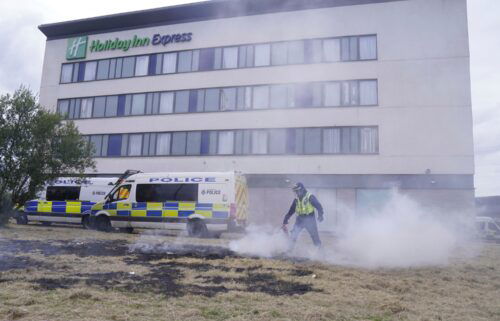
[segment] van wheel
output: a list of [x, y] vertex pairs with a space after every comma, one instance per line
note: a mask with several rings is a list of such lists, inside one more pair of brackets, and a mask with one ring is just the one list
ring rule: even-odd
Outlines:
[[104, 215], [102, 215], [98, 217], [97, 216], [96, 225], [98, 231], [106, 232], [110, 232], [112, 229], [112, 227], [110, 221], [108, 217]]
[[28, 223], [28, 219], [26, 214], [19, 214], [16, 218], [16, 223], [20, 225], [27, 225]]
[[187, 226], [187, 231], [189, 236], [192, 237], [196, 237], [203, 238], [208, 236], [208, 230], [205, 223], [198, 219], [194, 219], [196, 220], [192, 220], [188, 221]]
[[45, 226], [49, 226], [53, 223], [52, 222], [42, 221], [41, 224]]
[[87, 215], [82, 218], [82, 225], [84, 229], [92, 229], [93, 227], [91, 223], [90, 216]]
[[119, 228], [119, 231], [123, 233], [127, 233], [129, 234], [133, 233], [134, 228], [130, 227], [126, 227], [128, 228]]

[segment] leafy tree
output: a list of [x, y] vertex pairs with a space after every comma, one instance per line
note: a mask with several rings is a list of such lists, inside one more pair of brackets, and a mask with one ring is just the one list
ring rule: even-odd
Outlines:
[[8, 198], [14, 204], [22, 204], [26, 201], [35, 197], [36, 193], [43, 188], [44, 184], [62, 175], [68, 175], [83, 174], [86, 168], [95, 168], [95, 164], [92, 158], [92, 147], [80, 134], [73, 122], [64, 120], [60, 115], [43, 109], [37, 102], [37, 97], [28, 89], [22, 86], [13, 95], [7, 94], [0, 96], [0, 209], [7, 207], [5, 199]]

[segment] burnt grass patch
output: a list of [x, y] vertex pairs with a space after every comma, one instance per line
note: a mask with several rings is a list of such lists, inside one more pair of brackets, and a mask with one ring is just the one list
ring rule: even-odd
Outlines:
[[128, 249], [126, 241], [78, 241], [48, 240], [44, 241], [32, 240], [12, 240], [0, 239], [0, 253], [20, 254], [27, 253], [39, 253], [46, 256], [63, 255], [69, 255], [73, 254], [79, 257], [100, 256], [122, 256], [127, 255]]
[[[58, 240], [38, 241], [0, 239], [0, 271], [35, 268], [39, 272], [45, 270], [52, 273], [46, 277], [26, 279], [38, 291], [46, 291], [75, 288], [85, 286], [112, 291], [151, 293], [159, 294], [169, 297], [182, 297], [188, 295], [196, 295], [210, 297], [235, 290], [241, 291], [265, 293], [274, 296], [301, 295], [311, 291], [320, 292], [309, 284], [303, 283], [298, 280], [289, 281], [278, 278], [277, 273], [299, 278], [313, 273], [309, 270], [296, 268], [288, 269], [281, 269], [257, 265], [247, 267], [237, 266], [229, 267], [214, 260], [242, 258], [226, 248], [217, 246], [189, 245], [159, 245], [136, 248], [131, 247], [126, 241], [117, 240], [87, 241], [76, 241], [66, 242]], [[50, 264], [21, 255], [28, 253], [37, 253], [45, 256], [74, 255], [84, 258], [89, 257], [116, 257], [128, 265], [139, 265], [147, 267], [149, 271], [145, 273], [132, 273], [120, 271], [92, 273], [73, 273], [55, 268]], [[220, 272], [221, 276], [208, 276], [203, 273], [215, 271]], [[196, 262], [184, 262], [183, 258], [199, 259], [204, 261]], [[186, 274], [195, 274], [194, 281], [187, 282]], [[237, 283], [238, 289], [230, 288], [227, 283]], [[238, 276], [232, 277], [223, 276], [229, 272]], [[59, 277], [55, 276], [53, 272], [59, 273]]]
[[53, 265], [45, 262], [36, 260], [32, 258], [24, 256], [17, 256], [6, 254], [0, 254], [0, 272], [9, 271], [7, 270], [26, 269], [35, 268], [52, 269]]

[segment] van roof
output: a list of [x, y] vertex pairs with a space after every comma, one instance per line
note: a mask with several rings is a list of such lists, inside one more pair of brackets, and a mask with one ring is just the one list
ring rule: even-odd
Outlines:
[[477, 216], [476, 219], [476, 221], [482, 222], [480, 221], [489, 222], [494, 222], [493, 218], [492, 217], [482, 216]]

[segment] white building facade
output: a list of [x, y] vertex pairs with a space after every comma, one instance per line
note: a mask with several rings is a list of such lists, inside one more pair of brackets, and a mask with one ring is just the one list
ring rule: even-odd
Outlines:
[[39, 102], [45, 107], [66, 115], [94, 145], [97, 168], [97, 175], [116, 175], [128, 169], [147, 171], [241, 171], [248, 175], [254, 219], [278, 222], [291, 203], [290, 181], [302, 181], [324, 203], [327, 213], [326, 228], [339, 222], [347, 210], [362, 213], [381, 206], [388, 197], [390, 189], [395, 187], [425, 204], [453, 210], [472, 207], [474, 195], [473, 176], [474, 167], [466, 0], [272, 0], [223, 0], [197, 3], [39, 26], [47, 38]]

